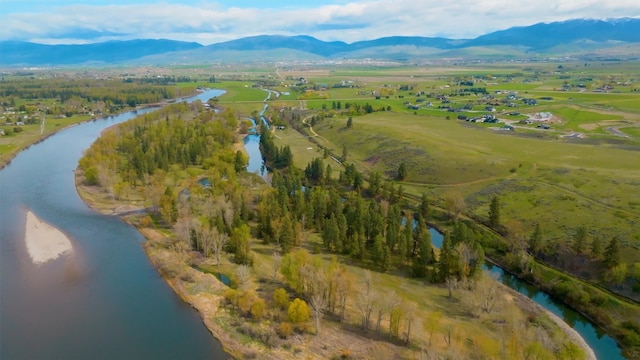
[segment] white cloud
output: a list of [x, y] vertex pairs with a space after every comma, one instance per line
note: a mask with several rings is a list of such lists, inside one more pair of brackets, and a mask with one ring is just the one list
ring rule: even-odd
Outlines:
[[523, 2], [510, 0], [458, 0], [451, 3], [439, 0], [361, 0], [309, 8], [308, 3], [304, 8], [296, 7], [294, 2], [283, 8], [272, 7], [263, 9], [232, 7], [226, 7], [213, 3], [205, 3], [200, 6], [168, 3], [100, 6], [82, 5], [51, 7], [47, 13], [20, 13], [0, 15], [0, 39], [35, 40], [50, 43], [91, 42], [113, 39], [152, 38], [167, 38], [208, 44], [257, 34], [308, 34], [324, 40], [341, 40], [349, 42], [395, 35], [442, 36], [457, 38], [470, 38], [492, 31], [518, 26], [583, 17], [594, 18], [634, 17], [640, 16], [640, 3], [636, 0], [553, 0], [532, 0]]

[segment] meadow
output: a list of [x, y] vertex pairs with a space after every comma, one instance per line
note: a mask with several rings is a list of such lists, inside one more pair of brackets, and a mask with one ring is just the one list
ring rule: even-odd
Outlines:
[[[292, 146], [297, 166], [304, 168], [311, 157], [326, 148], [337, 157], [347, 150], [347, 163], [352, 163], [363, 173], [379, 172], [402, 186], [412, 196], [427, 194], [434, 205], [446, 211], [447, 199], [458, 193], [464, 197], [467, 215], [479, 223], [487, 222], [489, 202], [494, 195], [500, 197], [502, 222], [510, 235], [529, 239], [537, 223], [541, 226], [547, 245], [570, 254], [577, 228], [586, 227], [589, 244], [596, 239], [605, 244], [616, 236], [623, 245], [622, 261], [629, 268], [625, 284], [611, 284], [602, 271], [585, 271], [571, 261], [557, 265], [565, 270], [619, 290], [629, 296], [638, 297], [640, 276], [632, 270], [640, 265], [640, 140], [640, 100], [638, 63], [536, 63], [470, 64], [432, 67], [324, 69], [279, 71], [287, 75], [287, 88], [298, 94], [297, 101], [274, 102], [274, 107], [290, 106], [304, 111], [305, 116], [315, 115], [323, 119], [299, 136], [280, 136], [279, 142]], [[470, 118], [493, 115], [499, 122], [487, 123], [458, 120], [461, 115]], [[410, 171], [403, 181], [395, 180], [400, 163], [405, 163]], [[549, 112], [551, 118], [535, 121], [524, 121]], [[370, 105], [373, 111], [355, 112], [354, 107]], [[307, 98], [310, 92], [322, 92], [324, 98]], [[353, 127], [347, 127], [347, 119], [352, 117]]]

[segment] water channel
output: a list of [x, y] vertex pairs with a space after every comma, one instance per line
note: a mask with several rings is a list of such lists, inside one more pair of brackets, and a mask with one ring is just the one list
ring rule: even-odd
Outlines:
[[[496, 276], [497, 280], [528, 297], [543, 307], [561, 318], [581, 335], [589, 346], [593, 349], [598, 359], [607, 360], [613, 360], [624, 359], [619, 348], [614, 339], [592, 324], [589, 320], [579, 313], [568, 307], [561, 302], [551, 297], [550, 295], [506, 272], [501, 268], [490, 263], [486, 263], [485, 269]], [[438, 248], [442, 247], [443, 235], [433, 228], [430, 228], [431, 239], [434, 246]]]
[[[20, 153], [0, 173], [0, 359], [225, 359], [229, 358], [204, 326], [197, 312], [180, 299], [152, 267], [141, 246], [144, 239], [139, 232], [116, 217], [99, 214], [87, 207], [77, 194], [74, 184], [74, 170], [82, 153], [106, 128], [155, 109], [143, 109], [84, 123], [62, 131]], [[71, 240], [75, 253], [35, 266], [27, 253], [25, 245], [25, 214], [27, 210], [64, 232]], [[205, 100], [223, 93], [219, 90], [208, 90], [184, 101]]]

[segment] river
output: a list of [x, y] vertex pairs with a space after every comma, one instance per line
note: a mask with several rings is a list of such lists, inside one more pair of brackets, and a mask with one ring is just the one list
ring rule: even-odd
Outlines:
[[[83, 152], [106, 128], [155, 109], [143, 109], [84, 123], [64, 130], [18, 154], [0, 173], [0, 359], [225, 359], [229, 357], [203, 324], [198, 313], [178, 297], [153, 268], [141, 246], [144, 240], [139, 232], [116, 217], [99, 214], [89, 208], [78, 196], [74, 184], [74, 171]], [[25, 243], [25, 214], [27, 210], [64, 232], [71, 240], [75, 252], [41, 265], [35, 265], [27, 254]], [[223, 94], [222, 90], [208, 90], [186, 100], [205, 100]]]
[[[508, 273], [499, 267], [487, 262], [484, 269], [495, 275], [498, 281], [523, 294], [546, 309], [557, 315], [580, 334], [586, 342], [594, 351], [598, 359], [607, 360], [615, 360], [624, 359], [618, 346], [615, 340], [598, 328], [585, 317], [552, 297], [548, 294]], [[431, 239], [434, 246], [438, 248], [442, 247], [443, 235], [433, 228], [430, 228]]]
[[[0, 173], [0, 359], [112, 359], [116, 358], [157, 359], [224, 359], [228, 357], [203, 325], [198, 314], [180, 299], [157, 273], [148, 260], [141, 246], [144, 239], [136, 230], [116, 217], [99, 214], [87, 207], [75, 191], [73, 172], [82, 153], [106, 128], [154, 109], [144, 109], [86, 123], [66, 129], [20, 153]], [[500, 281], [529, 297], [562, 318], [577, 331], [594, 350], [599, 359], [623, 359], [619, 348], [613, 339], [595, 327], [585, 318], [544, 293], [494, 266], [487, 266], [488, 270], [497, 274]], [[24, 222], [27, 209], [70, 236], [75, 253], [41, 265], [34, 265], [27, 254], [24, 242]], [[248, 170], [253, 172], [264, 168], [259, 150], [259, 134], [244, 138], [250, 158]], [[205, 100], [223, 93], [219, 90], [209, 90], [187, 100]], [[432, 241], [435, 246], [441, 246], [443, 236], [431, 228]]]

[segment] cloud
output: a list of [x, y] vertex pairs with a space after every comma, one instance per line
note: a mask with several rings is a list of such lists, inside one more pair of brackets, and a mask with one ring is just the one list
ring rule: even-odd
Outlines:
[[168, 3], [117, 5], [87, 5], [51, 6], [47, 12], [17, 13], [0, 15], [0, 39], [38, 41], [48, 43], [73, 42], [80, 43], [119, 39], [146, 38], [167, 38], [209, 44], [259, 34], [307, 34], [326, 40], [358, 41], [394, 35], [443, 36], [454, 38], [471, 38], [485, 33], [510, 27], [577, 18], [607, 18], [640, 16], [640, 2], [633, 0], [611, 0], [604, 2], [600, 0], [532, 0], [524, 2], [509, 0], [458, 0], [454, 2], [435, 0], [361, 0], [357, 1], [338, 1], [333, 4], [311, 7], [308, 2], [302, 8], [293, 1], [286, 7], [226, 7], [216, 3], [203, 3], [199, 5]]

